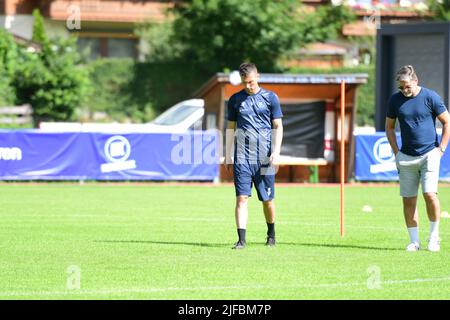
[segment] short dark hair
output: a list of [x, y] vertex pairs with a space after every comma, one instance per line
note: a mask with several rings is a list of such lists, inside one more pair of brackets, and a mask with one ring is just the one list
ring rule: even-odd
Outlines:
[[398, 70], [397, 74], [396, 81], [402, 81], [407, 79], [415, 81], [419, 80], [418, 79], [417, 75], [412, 65], [405, 65]]
[[258, 73], [256, 65], [253, 63], [247, 62], [243, 62], [239, 67], [239, 73], [241, 77], [245, 77], [252, 73], [253, 72]]

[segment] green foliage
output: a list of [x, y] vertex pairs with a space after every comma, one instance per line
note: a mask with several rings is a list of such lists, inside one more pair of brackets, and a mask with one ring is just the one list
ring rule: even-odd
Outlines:
[[44, 20], [41, 14], [40, 13], [39, 9], [34, 9], [32, 13], [34, 20], [32, 36], [32, 40], [35, 42], [42, 44], [47, 44], [48, 40], [48, 38], [45, 31]]
[[[135, 122], [141, 122], [153, 117], [152, 105], [150, 101], [144, 101], [141, 105], [137, 105], [133, 100], [132, 88], [130, 88], [130, 84], [133, 80], [134, 63], [133, 59], [100, 59], [91, 62], [87, 67], [92, 85], [92, 90], [87, 99], [88, 103], [85, 106], [92, 117], [93, 112], [104, 112], [108, 115], [107, 122], [112, 120], [122, 122], [132, 120]], [[137, 93], [138, 95], [143, 93]]]
[[2, 62], [0, 62], [0, 107], [5, 106], [14, 105], [15, 101], [15, 91], [10, 82], [10, 78], [9, 78], [4, 70], [4, 66]]
[[64, 121], [71, 120], [75, 110], [83, 101], [89, 84], [87, 71], [77, 66], [81, 58], [77, 51], [75, 38], [63, 39], [48, 39], [45, 33], [42, 20], [38, 11], [34, 11], [35, 23], [33, 31], [33, 39], [39, 40], [41, 45], [41, 51], [36, 53], [27, 52], [24, 48], [19, 48], [17, 70], [14, 82], [17, 92], [17, 100], [18, 104], [27, 103], [32, 104], [35, 126], [41, 121]]
[[288, 72], [292, 73], [317, 74], [321, 73], [325, 74], [348, 73], [366, 73], [369, 75], [367, 84], [359, 86], [356, 101], [357, 108], [356, 121], [357, 126], [374, 126], [375, 108], [375, 64], [365, 66], [361, 66], [349, 68], [316, 69], [306, 68], [293, 68]]
[[142, 48], [145, 53], [145, 60], [150, 62], [165, 61], [169, 61], [181, 57], [182, 47], [181, 43], [171, 42], [171, 40], [174, 36], [173, 22], [169, 21], [158, 23], [148, 22], [138, 25], [135, 30], [135, 34], [145, 43], [145, 48]]
[[1, 125], [1, 129], [33, 129], [33, 124], [29, 123], [2, 123]]
[[306, 11], [299, 1], [295, 0], [278, 1], [262, 0], [249, 1], [233, 0], [192, 0], [174, 8], [175, 20], [164, 24], [145, 24], [138, 27], [137, 32], [146, 41], [149, 48], [148, 61], [170, 61], [176, 59], [180, 59], [195, 65], [197, 69], [210, 75], [219, 71], [236, 69], [242, 61], [253, 61], [263, 72], [272, 72], [279, 71], [283, 68], [279, 63], [283, 57], [288, 56], [292, 51], [312, 42], [336, 38], [344, 24], [355, 19], [355, 15], [346, 6], [333, 6], [327, 5], [318, 7], [315, 12]]
[[45, 32], [43, 20], [38, 10], [33, 11], [35, 21], [33, 32], [33, 39], [41, 44], [41, 50], [37, 52], [28, 51], [25, 47], [16, 45], [11, 35], [4, 30], [0, 30], [0, 105], [11, 104], [31, 104], [33, 108], [33, 115], [35, 125], [44, 120], [49, 121], [64, 121], [72, 119], [76, 107], [80, 105], [87, 91], [88, 85], [87, 72], [76, 64], [81, 60], [76, 50], [76, 38], [62, 39], [48, 39]]
[[355, 20], [356, 20], [356, 15], [345, 5], [334, 6], [330, 5], [322, 5], [324, 6], [319, 6], [313, 14], [305, 14], [301, 23], [302, 32], [301, 33], [303, 37], [301, 43], [305, 44], [313, 42], [324, 42], [329, 39], [334, 39], [338, 37], [344, 25]]
[[0, 28], [0, 64], [1, 62], [3, 67], [1, 70], [5, 72], [7, 76], [12, 76], [16, 70], [17, 50], [17, 46], [11, 34], [4, 29]]
[[429, 10], [433, 15], [433, 19], [435, 20], [446, 21], [450, 21], [450, 0], [428, 0], [427, 5], [428, 3]]
[[197, 69], [194, 64], [186, 64], [184, 61], [178, 60], [155, 63], [150, 62], [144, 63], [135, 63], [133, 73], [133, 79], [130, 84], [129, 89], [135, 103], [142, 105], [150, 101], [156, 112], [161, 112], [179, 101], [190, 98], [194, 92], [210, 77], [210, 75]]
[[15, 90], [11, 83], [11, 80], [14, 74], [16, 69], [17, 51], [17, 47], [12, 36], [4, 29], [0, 29], [0, 106], [13, 105], [15, 102]]
[[194, 0], [188, 5], [178, 7], [173, 25], [174, 31], [170, 42], [182, 48], [182, 55], [185, 60], [197, 64], [197, 68], [214, 73], [226, 69], [235, 69], [242, 61], [247, 60], [254, 62], [265, 72], [273, 71], [277, 69], [276, 63], [279, 57], [296, 46], [301, 37], [299, 26], [299, 2], [295, 0], [279, 1], [275, 2], [268, 0], [245, 1], [237, 0]]

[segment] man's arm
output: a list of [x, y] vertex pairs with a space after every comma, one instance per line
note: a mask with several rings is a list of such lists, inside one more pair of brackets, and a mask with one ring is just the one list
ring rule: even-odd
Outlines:
[[272, 134], [273, 148], [272, 153], [270, 157], [270, 163], [273, 165], [278, 163], [279, 158], [280, 154], [283, 135], [283, 127], [282, 120], [281, 118], [277, 118], [272, 120], [272, 128], [273, 126]]
[[450, 134], [450, 116], [448, 111], [443, 111], [438, 117], [439, 121], [442, 123], [443, 127], [441, 141], [439, 146], [441, 151], [441, 155], [443, 155], [443, 153], [441, 150], [441, 148], [446, 148], [449, 142]]
[[228, 121], [227, 125], [226, 134], [225, 138], [226, 138], [225, 162], [226, 170], [231, 171], [232, 170], [233, 158], [234, 136], [235, 138], [236, 122], [234, 121]]
[[395, 125], [396, 119], [386, 117], [385, 128], [387, 138], [392, 149], [396, 156], [399, 151], [399, 150], [396, 137], [395, 129]]

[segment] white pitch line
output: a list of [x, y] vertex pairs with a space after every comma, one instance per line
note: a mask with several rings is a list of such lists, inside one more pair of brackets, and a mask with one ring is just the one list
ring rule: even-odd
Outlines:
[[[357, 286], [365, 287], [369, 290], [383, 290], [381, 289], [371, 289], [367, 288], [367, 282], [361, 282], [353, 283], [312, 284], [300, 285], [276, 286], [263, 286], [259, 285], [251, 286], [218, 286], [202, 287], [180, 288], [175, 287], [159, 288], [143, 288], [121, 289], [91, 290], [83, 290], [57, 291], [53, 292], [49, 291], [14, 292], [0, 292], [0, 297], [34, 296], [50, 296], [73, 295], [94, 295], [111, 294], [134, 293], [150, 293], [176, 291], [205, 291], [240, 290], [263, 289], [275, 289], [296, 288], [311, 289], [320, 288], [359, 287]], [[393, 285], [409, 283], [441, 282], [450, 281], [450, 276], [446, 277], [434, 278], [422, 278], [412, 279], [392, 280], [380, 281], [379, 285]]]

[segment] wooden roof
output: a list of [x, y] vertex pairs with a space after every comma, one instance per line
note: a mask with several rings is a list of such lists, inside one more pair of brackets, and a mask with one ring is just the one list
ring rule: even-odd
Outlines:
[[[368, 75], [364, 73], [346, 74], [283, 74], [261, 73], [258, 83], [261, 84], [308, 85], [321, 85], [340, 84], [343, 80], [348, 85], [359, 85], [367, 83]], [[201, 97], [203, 96], [217, 85], [220, 84], [226, 84], [230, 83], [230, 74], [222, 73], [217, 73], [201, 86], [193, 95], [195, 97]]]

